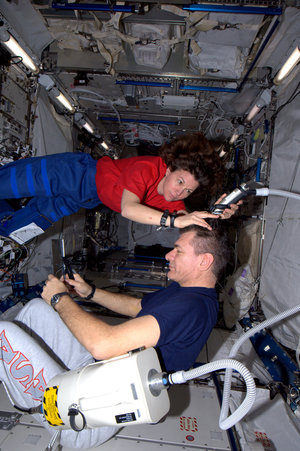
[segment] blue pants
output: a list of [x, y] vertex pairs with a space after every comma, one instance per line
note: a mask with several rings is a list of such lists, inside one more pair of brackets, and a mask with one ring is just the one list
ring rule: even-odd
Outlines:
[[[26, 197], [32, 197], [25, 207], [13, 212], [6, 208], [4, 202], [0, 203], [0, 235], [7, 236], [12, 232], [33, 222], [44, 230], [63, 217], [76, 212], [81, 208], [93, 208], [101, 203], [97, 194], [95, 179], [97, 161], [87, 154], [83, 153], [63, 153], [18, 160], [14, 162], [0, 167], [0, 199], [14, 199]], [[8, 215], [8, 219], [3, 219]]]

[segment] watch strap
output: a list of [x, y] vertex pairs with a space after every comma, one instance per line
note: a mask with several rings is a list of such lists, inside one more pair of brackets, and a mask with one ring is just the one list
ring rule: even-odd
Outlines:
[[56, 310], [55, 307], [56, 305], [59, 301], [62, 296], [67, 295], [69, 296], [69, 292], [59, 292], [61, 293], [57, 293], [51, 297], [51, 302], [50, 300], [51, 306], [52, 306], [54, 310]]
[[166, 227], [166, 222], [169, 215], [169, 210], [165, 210], [160, 220], [160, 227]]
[[91, 293], [86, 297], [84, 298], [87, 300], [88, 300], [92, 299], [95, 293], [96, 289], [96, 288], [95, 284], [91, 283], [90, 285], [92, 289]]
[[174, 212], [170, 214], [170, 228], [174, 228], [175, 227], [174, 223], [175, 221], [176, 216], [177, 218], [177, 213], [175, 212]]

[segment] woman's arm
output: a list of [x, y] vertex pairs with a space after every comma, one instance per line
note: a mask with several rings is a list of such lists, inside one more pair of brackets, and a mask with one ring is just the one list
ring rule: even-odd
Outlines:
[[[141, 204], [138, 196], [125, 189], [124, 188], [121, 204], [121, 212], [122, 216], [133, 221], [146, 224], [159, 226], [163, 212], [159, 211], [147, 206]], [[196, 211], [189, 214], [185, 214], [175, 217], [174, 226], [178, 228], [182, 228], [192, 224], [195, 224], [209, 229], [210, 231], [211, 228], [203, 218], [216, 218], [216, 215], [206, 212], [200, 212]], [[170, 226], [170, 215], [166, 222], [166, 226]]]

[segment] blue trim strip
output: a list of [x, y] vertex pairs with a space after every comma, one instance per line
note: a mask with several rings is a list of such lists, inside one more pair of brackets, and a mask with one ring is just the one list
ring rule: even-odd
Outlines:
[[30, 164], [29, 163], [26, 167], [26, 175], [28, 187], [29, 191], [32, 196], [35, 196], [36, 194], [35, 188], [34, 186], [34, 182], [32, 174], [32, 165]]
[[201, 86], [187, 85], [181, 84], [179, 87], [179, 89], [183, 90], [187, 90], [206, 91], [220, 92], [237, 93], [238, 91], [238, 89], [234, 88], [229, 88], [215, 87]]
[[250, 14], [276, 15], [281, 15], [283, 11], [282, 8], [255, 7], [252, 7], [225, 5], [190, 4], [192, 5], [183, 6], [182, 9], [189, 11], [201, 11], [216, 12]]
[[172, 85], [171, 83], [163, 82], [150, 82], [140, 81], [122, 80], [118, 81], [117, 79], [116, 84], [125, 85], [143, 86], [162, 87], [172, 87]]
[[124, 266], [118, 266], [118, 270], [128, 270], [145, 271], [143, 272], [151, 271], [151, 269], [145, 268], [130, 267]]
[[239, 93], [241, 91], [244, 85], [247, 80], [249, 75], [253, 69], [256, 64], [257, 61], [270, 40], [278, 25], [280, 24], [280, 20], [277, 18], [274, 23], [266, 38], [264, 40], [258, 51], [255, 56], [243, 79], [238, 88]]
[[[214, 373], [211, 373], [215, 386], [217, 394], [218, 400], [221, 407], [222, 404], [222, 392], [217, 375], [213, 372]], [[233, 428], [228, 428], [230, 429], [226, 430], [229, 442], [230, 442], [232, 451], [238, 451], [237, 443], [235, 437], [233, 433]]]
[[[136, 123], [155, 124], [159, 124], [174, 125], [178, 125], [178, 122], [164, 121], [149, 120], [133, 119], [120, 119], [120, 122], [131, 122]], [[119, 119], [115, 117], [110, 117], [98, 116], [97, 118], [98, 120], [107, 121], [119, 121]]]
[[48, 177], [47, 172], [47, 164], [46, 159], [42, 159], [41, 162], [41, 171], [43, 183], [46, 193], [47, 196], [51, 197], [52, 195], [51, 191]]
[[16, 175], [16, 169], [14, 166], [10, 171], [10, 180], [11, 186], [13, 193], [16, 198], [20, 198], [20, 196], [17, 184]]
[[261, 167], [262, 159], [260, 156], [257, 160], [256, 176], [256, 181], [259, 182], [260, 182], [261, 174]]

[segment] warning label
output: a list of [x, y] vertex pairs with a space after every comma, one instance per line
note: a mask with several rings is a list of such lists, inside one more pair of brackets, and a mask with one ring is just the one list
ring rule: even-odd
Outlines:
[[63, 421], [62, 421], [58, 411], [57, 402], [57, 400], [58, 386], [52, 386], [54, 387], [49, 387], [44, 391], [43, 406], [44, 414], [45, 418], [51, 426], [59, 426], [64, 425]]
[[260, 442], [266, 450], [271, 450], [272, 448], [272, 443], [269, 439], [266, 433], [261, 431], [255, 431], [256, 440]]
[[184, 416], [180, 417], [180, 429], [185, 431], [192, 432], [197, 432], [198, 430], [197, 419], [194, 417], [187, 417]]

